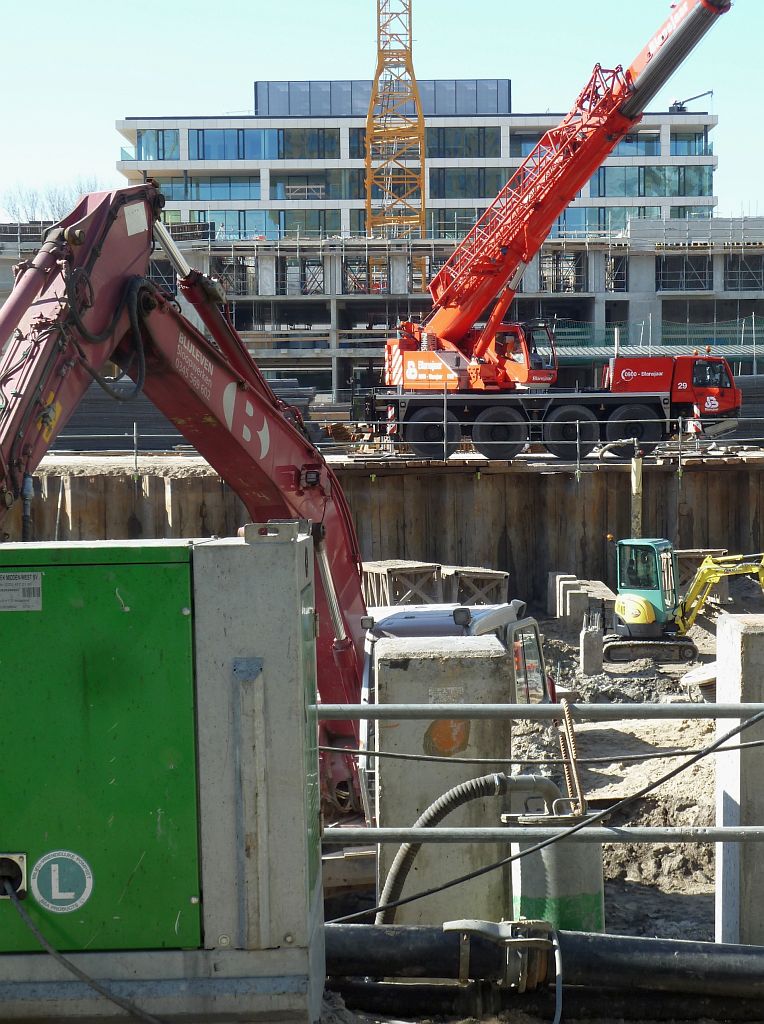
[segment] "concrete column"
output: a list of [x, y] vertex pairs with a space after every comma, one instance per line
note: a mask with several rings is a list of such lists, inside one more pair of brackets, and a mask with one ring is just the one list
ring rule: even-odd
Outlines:
[[261, 201], [268, 200], [270, 199], [270, 168], [264, 166], [260, 171], [260, 193]]
[[522, 293], [532, 294], [539, 291], [539, 258], [537, 254], [531, 261], [523, 275], [522, 282]]
[[276, 256], [268, 254], [258, 255], [258, 294], [271, 296], [276, 294]]
[[580, 666], [579, 671], [582, 676], [590, 676], [600, 674], [603, 670], [603, 628], [583, 628], [580, 633]]
[[393, 295], [404, 295], [408, 293], [408, 253], [404, 252], [391, 252], [389, 257], [390, 277], [390, 293]]
[[[719, 843], [716, 847], [716, 942], [758, 944], [764, 943], [764, 917], [760, 911], [764, 901], [764, 849], [760, 843]], [[764, 702], [764, 615], [724, 615], [717, 622], [717, 657], [718, 667], [716, 697], [718, 703]], [[764, 773], [764, 748], [750, 748], [716, 755], [716, 823], [725, 826], [760, 825], [764, 819], [764, 787], [760, 784]], [[764, 724], [746, 730], [731, 743], [764, 739]], [[724, 734], [739, 723], [725, 718], [717, 723], [717, 735]]]
[[[382, 758], [377, 761], [376, 811], [380, 826], [412, 825], [425, 808], [450, 788], [487, 773], [480, 766], [447, 762], [450, 756], [487, 757], [501, 751], [511, 760], [511, 723], [507, 720], [443, 720], [434, 709], [432, 721], [383, 721], [376, 723], [369, 737], [369, 747], [384, 751], [439, 754], [446, 759], [440, 763], [418, 763], [415, 771], [406, 760]], [[514, 699], [513, 658], [496, 637], [389, 638], [377, 640], [374, 657], [377, 703], [420, 702], [425, 703], [510, 702]], [[432, 925], [460, 917], [499, 919], [512, 913], [510, 872], [505, 868], [397, 909], [395, 923]], [[504, 857], [507, 853], [507, 844], [478, 844], [468, 847], [461, 845], [422, 844], [403, 891], [405, 896]], [[495, 824], [501, 812], [509, 810], [509, 798], [486, 797], [469, 802], [449, 814], [445, 823], [459, 828]], [[381, 844], [379, 852], [380, 889], [398, 849], [390, 844]]]
[[713, 289], [715, 293], [720, 293], [724, 291], [724, 267], [725, 257], [723, 253], [717, 253], [712, 256]]

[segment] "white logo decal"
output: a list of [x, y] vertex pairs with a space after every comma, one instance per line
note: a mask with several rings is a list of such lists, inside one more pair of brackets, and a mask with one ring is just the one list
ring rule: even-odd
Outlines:
[[89, 864], [77, 854], [67, 850], [57, 850], [44, 855], [35, 864], [30, 877], [32, 894], [40, 906], [49, 911], [56, 913], [69, 913], [77, 910], [85, 904], [91, 895], [93, 887], [93, 875]]
[[623, 369], [620, 374], [622, 381], [630, 381], [636, 378], [637, 374], [636, 371], [629, 369]]
[[719, 406], [718, 400], [714, 396], [708, 395], [705, 400], [705, 404], [704, 408], [709, 411], [714, 411], [718, 410]]
[[418, 373], [416, 364], [411, 360], [409, 360], [406, 365], [406, 378], [409, 380], [418, 380]]

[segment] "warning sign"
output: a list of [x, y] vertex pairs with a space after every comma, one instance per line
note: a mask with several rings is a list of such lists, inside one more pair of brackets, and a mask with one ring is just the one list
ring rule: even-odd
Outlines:
[[31, 891], [38, 904], [45, 909], [57, 913], [69, 913], [77, 910], [85, 904], [91, 895], [93, 887], [93, 876], [89, 864], [75, 852], [59, 850], [46, 854], [35, 863], [30, 878]]

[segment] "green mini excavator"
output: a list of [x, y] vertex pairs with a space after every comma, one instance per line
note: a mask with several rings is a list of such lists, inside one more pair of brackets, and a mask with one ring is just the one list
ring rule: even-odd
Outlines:
[[617, 569], [618, 593], [615, 605], [614, 635], [605, 636], [604, 659], [610, 662], [619, 662], [645, 658], [668, 662], [692, 662], [698, 653], [695, 643], [686, 635], [704, 605], [712, 587], [725, 577], [744, 575], [756, 577], [764, 591], [764, 554], [705, 556], [683, 596], [678, 593], [677, 557], [671, 542], [665, 539], [630, 538], [617, 541]]

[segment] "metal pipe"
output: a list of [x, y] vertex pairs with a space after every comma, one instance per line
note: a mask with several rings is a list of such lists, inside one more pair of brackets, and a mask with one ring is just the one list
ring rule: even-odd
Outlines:
[[155, 221], [153, 225], [153, 237], [162, 249], [178, 275], [183, 279], [189, 278], [192, 269], [176, 244], [170, 233], [161, 221]]
[[[764, 947], [755, 946], [558, 931], [565, 985], [588, 986], [600, 991], [603, 987], [753, 998], [764, 996]], [[459, 964], [462, 948], [459, 931], [445, 932], [433, 927], [326, 924], [325, 931], [327, 974], [338, 976], [459, 978]], [[506, 951], [504, 945], [495, 945], [499, 957], [489, 949], [483, 936], [470, 935], [468, 976], [474, 980], [497, 980], [501, 961], [506, 972]]]
[[565, 836], [565, 842], [606, 843], [640, 843], [644, 844], [670, 842], [744, 842], [764, 840], [764, 826], [748, 826], [620, 827], [588, 826], [566, 837], [566, 829], [557, 827], [525, 826], [457, 828], [440, 827], [434, 828], [401, 827], [375, 828], [331, 827], [324, 832], [324, 839], [332, 844], [355, 845], [367, 845], [375, 843], [471, 843], [532, 842]]
[[[451, 719], [498, 719], [513, 718], [532, 721], [557, 720], [562, 717], [562, 708], [557, 704], [422, 704], [413, 703], [376, 705], [322, 704], [313, 707], [320, 719], [416, 720]], [[749, 719], [764, 711], [764, 703], [718, 704], [705, 703], [639, 704], [573, 704], [568, 705], [575, 719], [582, 721], [601, 721], [668, 719]]]

